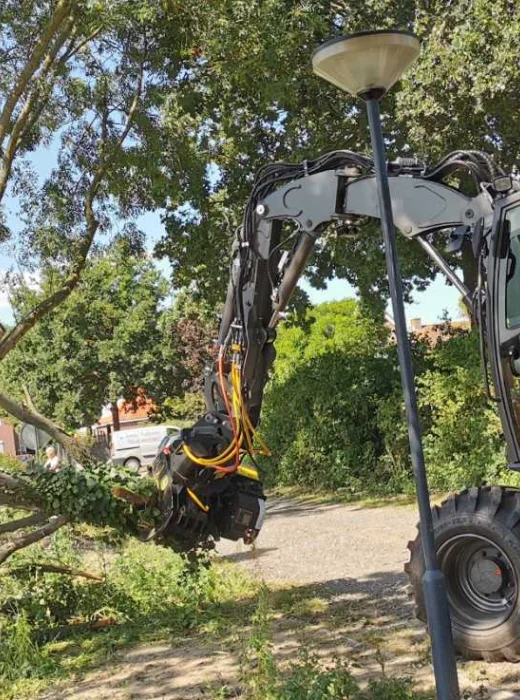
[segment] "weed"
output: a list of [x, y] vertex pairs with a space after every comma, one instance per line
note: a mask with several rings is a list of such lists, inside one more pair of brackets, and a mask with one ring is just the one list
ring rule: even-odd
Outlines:
[[[305, 647], [300, 649], [297, 661], [285, 666], [277, 662], [270, 637], [270, 618], [269, 591], [265, 587], [259, 593], [257, 609], [252, 619], [253, 625], [250, 637], [247, 643], [241, 670], [242, 691], [240, 696], [246, 700], [430, 700], [432, 695], [414, 692], [410, 678], [385, 678], [383, 669], [381, 678], [370, 681], [365, 689], [361, 688], [351, 672], [349, 663], [338, 658], [331, 664], [324, 666], [320, 660]], [[224, 688], [220, 688], [213, 697], [217, 698], [226, 697]]]
[[[225, 630], [225, 616], [241, 616], [239, 599], [250, 597], [255, 590], [248, 578], [233, 566], [210, 561], [207, 556], [190, 560], [161, 546], [129, 540], [107, 557], [103, 556], [102, 567], [106, 577], [100, 582], [58, 573], [42, 573], [35, 565], [45, 560], [85, 569], [73, 531], [65, 529], [57, 533], [45, 550], [37, 547], [13, 557], [11, 575], [4, 575], [0, 580], [0, 690], [1, 699], [29, 697], [47, 683], [104, 662], [118, 650], [135, 642], [162, 639], [178, 639], [188, 630]], [[96, 633], [89, 628], [74, 632], [78, 622], [84, 626], [101, 618], [120, 623]]]

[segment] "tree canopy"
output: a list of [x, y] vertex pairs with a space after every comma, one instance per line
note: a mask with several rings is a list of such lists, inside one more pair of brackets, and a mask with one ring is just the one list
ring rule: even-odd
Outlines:
[[[166, 396], [175, 393], [181, 381], [173, 348], [163, 334], [168, 284], [149, 258], [132, 254], [126, 242], [121, 241], [109, 251], [97, 254], [87, 264], [79, 284], [64, 303], [52, 314], [45, 317], [23, 339], [0, 366], [0, 383], [3, 390], [23, 401], [23, 384], [40, 411], [70, 430], [91, 424], [99, 417], [101, 407], [122, 397], [132, 401], [140, 389], [159, 404]], [[19, 298], [15, 304], [15, 313], [23, 305], [34, 306], [34, 296], [47, 296], [54, 285], [53, 275], [47, 274], [41, 281], [37, 291], [28, 290], [24, 298]]]
[[[331, 149], [345, 148], [365, 152], [369, 151], [367, 120], [359, 102], [313, 75], [311, 67], [312, 49], [330, 36], [366, 29], [400, 28], [416, 31], [422, 42], [422, 53], [416, 64], [383, 101], [385, 139], [389, 156], [416, 154], [431, 163], [452, 149], [479, 148], [490, 152], [508, 167], [518, 158], [517, 102], [520, 8], [512, 0], [447, 2], [431, 0], [298, 2], [226, 0], [205, 5], [206, 21], [202, 22], [182, 88], [166, 105], [165, 128], [172, 142], [181, 137], [187, 145], [185, 167], [187, 174], [181, 203], [166, 207], [165, 220], [168, 234], [158, 247], [158, 252], [171, 258], [175, 282], [178, 286], [196, 282], [201, 294], [219, 299], [228, 273], [222, 262], [226, 257], [233, 230], [238, 225], [255, 170], [269, 160], [301, 160]], [[320, 287], [333, 275], [347, 279], [367, 299], [380, 305], [388, 293], [379, 227], [365, 226], [358, 238], [333, 241], [319, 248], [308, 274], [313, 285]], [[406, 294], [425, 287], [437, 272], [418, 247], [400, 239], [400, 255]], [[467, 248], [452, 259], [462, 266], [465, 279], [471, 287], [475, 282], [473, 256]]]

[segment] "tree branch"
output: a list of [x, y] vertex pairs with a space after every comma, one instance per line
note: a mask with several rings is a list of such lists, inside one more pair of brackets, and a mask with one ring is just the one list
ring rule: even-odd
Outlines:
[[68, 15], [72, 6], [70, 0], [59, 0], [56, 6], [53, 14], [45, 30], [38, 41], [32, 54], [20, 74], [17, 82], [6, 101], [0, 114], [0, 147], [1, 147], [9, 128], [12, 115], [20, 98], [25, 91], [30, 81], [40, 67], [43, 57], [60, 26]]
[[39, 413], [35, 410], [31, 410], [18, 403], [3, 393], [0, 393], [0, 406], [8, 413], [24, 423], [29, 423], [42, 430], [64, 447], [69, 454], [76, 455], [81, 452], [81, 448], [76, 440], [60, 427], [51, 420]]
[[33, 413], [37, 413], [37, 410], [30, 394], [26, 385], [24, 384], [23, 383], [22, 387], [26, 402], [28, 407]]
[[68, 574], [72, 576], [84, 578], [98, 582], [104, 582], [104, 577], [93, 573], [67, 566], [50, 563], [32, 563], [22, 567], [10, 568], [8, 571], [9, 575], [23, 574], [28, 570], [37, 570], [49, 573], [59, 573]]
[[[84, 208], [86, 223], [85, 235], [79, 246], [68, 276], [57, 290], [29, 312], [7, 333], [0, 340], [0, 360], [5, 357], [37, 322], [61, 303], [67, 299], [78, 283], [99, 225], [94, 209], [94, 202], [103, 180], [131, 130], [142, 92], [143, 86], [145, 54], [143, 56], [139, 71], [137, 88], [128, 112], [126, 123], [110, 155], [106, 157], [106, 152], [109, 136], [107, 128], [102, 128], [102, 134], [100, 162], [95, 172], [85, 198]], [[88, 452], [77, 441], [51, 420], [38, 413], [26, 390], [28, 409], [4, 394], [0, 392], [0, 407], [24, 423], [29, 423], [46, 432], [70, 454], [81, 460]], [[10, 484], [16, 488], [7, 489], [9, 476], [0, 474], [0, 504], [29, 508], [35, 504], [23, 493], [25, 485], [20, 479]], [[37, 91], [30, 94], [13, 130], [9, 144], [9, 149], [13, 143], [13, 151], [9, 150], [7, 158], [14, 158], [16, 147], [27, 124]], [[60, 33], [46, 59], [44, 69], [45, 73], [52, 66], [56, 56], [70, 32], [70, 24], [68, 21]], [[65, 12], [44, 45], [46, 49], [65, 17]], [[2, 118], [5, 119], [6, 108], [0, 116], [0, 139]], [[5, 188], [0, 178], [0, 199]], [[69, 6], [69, 2], [60, 2], [60, 6]], [[38, 55], [41, 62], [44, 50]], [[31, 75], [38, 69], [37, 65]]]
[[48, 516], [42, 513], [35, 513], [26, 517], [0, 524], [0, 534], [11, 533], [21, 529], [38, 525], [47, 520]]
[[41, 500], [27, 481], [4, 472], [0, 472], [0, 505], [34, 511], [39, 509], [42, 505]]
[[87, 44], [95, 38], [101, 32], [103, 27], [99, 26], [94, 30], [86, 37], [76, 45], [71, 47], [63, 56], [60, 62], [66, 62], [75, 55]]
[[4, 546], [0, 548], [0, 566], [15, 552], [39, 541], [51, 535], [63, 526], [68, 522], [68, 516], [55, 516], [50, 518], [43, 527], [16, 537]]
[[57, 33], [57, 38], [43, 60], [41, 70], [34, 87], [30, 92], [19, 114], [12, 127], [10, 136], [2, 158], [2, 166], [0, 170], [0, 203], [3, 198], [16, 154], [28, 129], [32, 127], [36, 120], [31, 118], [34, 108], [38, 104], [36, 112], [37, 118], [41, 113], [47, 101], [42, 94], [40, 84], [48, 96], [51, 92], [54, 82], [48, 79], [49, 74], [53, 68], [58, 69], [62, 64], [61, 59], [56, 66], [56, 57], [66, 41], [70, 37], [73, 26], [72, 19], [67, 19]]
[[[132, 127], [142, 93], [144, 78], [144, 64], [146, 57], [145, 53], [140, 64], [137, 88], [129, 110], [125, 126], [111, 154], [107, 157], [102, 157], [85, 197], [84, 211], [87, 226], [85, 235], [79, 246], [76, 259], [72, 266], [69, 274], [60, 288], [28, 313], [7, 333], [0, 339], [0, 361], [5, 357], [37, 322], [60, 304], [67, 299], [78, 284], [99, 225], [94, 209], [94, 202], [102, 182], [115, 158], [120, 151]], [[0, 393], [0, 406], [11, 412], [2, 402], [9, 397], [3, 397]], [[101, 144], [103, 153], [109, 136], [105, 134], [105, 141]]]

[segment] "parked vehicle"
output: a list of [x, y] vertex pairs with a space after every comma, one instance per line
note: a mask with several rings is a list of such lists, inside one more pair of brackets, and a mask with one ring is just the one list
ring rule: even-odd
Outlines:
[[117, 431], [112, 434], [111, 461], [115, 464], [122, 465], [137, 470], [151, 465], [158, 451], [160, 444], [166, 436], [180, 434], [180, 427], [165, 425], [156, 426]]

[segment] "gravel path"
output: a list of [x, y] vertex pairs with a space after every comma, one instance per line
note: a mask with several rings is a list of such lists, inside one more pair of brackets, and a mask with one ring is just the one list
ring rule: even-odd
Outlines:
[[[403, 565], [408, 558], [407, 541], [415, 537], [416, 512], [413, 507], [395, 505], [373, 508], [352, 505], [307, 503], [274, 498], [269, 501], [267, 519], [255, 547], [224, 541], [218, 544], [218, 554], [248, 570], [257, 578], [276, 584], [291, 584], [283, 613], [278, 613], [271, 626], [273, 647], [278, 660], [295, 659], [302, 641], [326, 660], [338, 655], [352, 660], [354, 670], [361, 680], [380, 675], [382, 666], [394, 676], [412, 675], [419, 687], [431, 687], [433, 683], [424, 627], [415, 620], [405, 591]], [[198, 700], [211, 696], [208, 687], [235, 687], [240, 666], [241, 642], [208, 638], [204, 640], [187, 640], [181, 645], [162, 642], [126, 650], [110, 659], [105, 667], [89, 673], [81, 680], [52, 688], [40, 700], [145, 700]], [[520, 664], [459, 663], [461, 686], [472, 691], [467, 697], [489, 700], [520, 700]], [[316, 615], [311, 611], [315, 600], [323, 602]]]
[[405, 582], [403, 566], [409, 555], [406, 546], [409, 540], [415, 538], [417, 516], [414, 508], [405, 506], [386, 506], [378, 508], [364, 508], [357, 505], [300, 503], [284, 499], [276, 498], [268, 501], [266, 521], [254, 548], [245, 547], [242, 543], [219, 542], [217, 551], [227, 559], [258, 571], [266, 581], [302, 584], [326, 584], [338, 589], [348, 590], [352, 583], [365, 582], [376, 590], [385, 588], [388, 582]]

